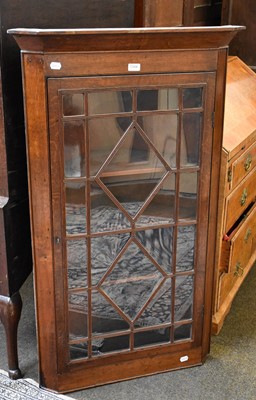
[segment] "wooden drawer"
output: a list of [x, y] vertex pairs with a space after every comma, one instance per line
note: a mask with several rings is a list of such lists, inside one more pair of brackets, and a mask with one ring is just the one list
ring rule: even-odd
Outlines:
[[242, 281], [256, 258], [256, 202], [246, 217], [229, 237], [227, 241], [223, 242], [223, 247], [222, 251], [228, 256], [225, 261], [223, 257], [224, 264], [226, 264], [226, 270], [222, 272], [219, 283], [218, 308], [222, 305], [234, 286], [238, 284], [238, 281]]
[[253, 207], [249, 213], [245, 221], [243, 220], [239, 226], [229, 238], [230, 244], [229, 272], [233, 273], [236, 277], [242, 275], [245, 267], [250, 259], [253, 252], [253, 243], [256, 236], [256, 202]]
[[253, 144], [253, 145], [249, 147], [247, 151], [244, 152], [242, 156], [241, 156], [232, 164], [231, 169], [231, 188], [234, 189], [252, 170], [256, 165], [256, 143]]
[[256, 168], [254, 168], [248, 175], [226, 199], [225, 212], [225, 217], [224, 232], [227, 233], [247, 208], [254, 200], [256, 196]]

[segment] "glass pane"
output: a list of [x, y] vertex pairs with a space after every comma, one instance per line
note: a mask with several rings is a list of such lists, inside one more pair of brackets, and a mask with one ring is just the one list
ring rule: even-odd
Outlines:
[[184, 325], [180, 325], [182, 326], [175, 327], [174, 332], [174, 341], [178, 341], [182, 340], [191, 339], [192, 337], [192, 325], [190, 324], [186, 324]]
[[107, 195], [96, 183], [92, 183], [91, 188], [91, 232], [95, 233], [99, 232], [118, 231], [116, 230], [131, 228], [131, 224], [124, 214], [117, 207]]
[[64, 123], [64, 168], [66, 177], [80, 177], [85, 175], [85, 153], [84, 130], [84, 126], [83, 121], [71, 121], [73, 122]]
[[183, 90], [183, 108], [197, 108], [202, 107], [202, 98], [203, 88], [197, 87], [199, 88], [187, 88]]
[[172, 251], [173, 245], [172, 241], [173, 239], [173, 227], [169, 228], [166, 228], [140, 231], [136, 233], [136, 237], [150, 254], [164, 270], [166, 273], [170, 274], [172, 271], [172, 255], [173, 249]]
[[104, 169], [104, 172], [101, 173], [102, 176], [112, 176], [117, 174], [122, 176], [122, 172], [125, 176], [141, 174], [143, 170], [152, 174], [157, 173], [160, 171], [165, 171], [165, 167], [157, 156], [155, 152], [148, 144], [141, 134], [135, 129], [132, 126], [127, 133], [118, 150]]
[[131, 235], [127, 234], [121, 234], [117, 235], [112, 235], [96, 237], [91, 239], [91, 266], [92, 284], [97, 285], [101, 279], [113, 262], [129, 239]]
[[170, 342], [170, 328], [164, 328], [166, 329], [161, 329], [143, 332], [135, 333], [134, 338], [134, 346], [137, 347], [147, 346], [165, 342], [166, 343]]
[[183, 172], [185, 173], [180, 173], [180, 180], [179, 203], [179, 218], [182, 219], [192, 219], [192, 220], [196, 219], [197, 211], [197, 173], [187, 173]]
[[176, 262], [176, 272], [180, 272], [192, 270], [194, 269], [194, 263], [195, 241], [195, 237], [196, 227], [192, 225], [190, 226], [182, 226], [178, 227], [177, 238]]
[[63, 95], [63, 115], [65, 116], [84, 115], [84, 95], [82, 94], [77, 93], [75, 94], [67, 94]]
[[193, 276], [179, 276], [176, 277], [175, 300], [175, 321], [187, 320], [192, 318], [193, 300], [194, 284], [194, 280]]
[[[106, 118], [102, 118], [92, 119], [88, 121], [88, 125], [90, 141], [90, 174], [95, 175], [100, 167], [105, 161], [119, 141], [124, 133], [128, 128], [131, 124], [132, 121], [130, 117], [119, 117], [115, 118], [111, 117]], [[121, 162], [119, 161], [127, 162], [126, 158], [125, 149], [123, 148], [116, 159], [117, 164]]]
[[[157, 292], [154, 297], [146, 308], [145, 310], [135, 323], [135, 327], [140, 327], [147, 326], [147, 327], [169, 323], [171, 323], [171, 315], [172, 293], [172, 283], [171, 279], [167, 279], [165, 282]], [[162, 331], [165, 329], [163, 327]]]
[[[147, 144], [139, 133], [135, 130], [130, 130], [117, 153], [111, 160], [101, 173], [100, 176], [103, 182], [117, 199], [129, 213], [132, 216], [136, 216], [135, 215], [156, 186], [161, 180], [166, 172], [165, 168], [154, 152]], [[131, 161], [131, 153], [133, 153], [133, 159], [138, 161]], [[148, 159], [145, 162], [145, 153]], [[123, 153], [122, 162], [120, 157]]]
[[120, 331], [129, 329], [129, 325], [121, 316], [109, 302], [99, 292], [93, 291], [92, 294], [92, 334], [98, 334], [110, 332]]
[[103, 182], [111, 192], [121, 204], [129, 214], [133, 218], [141, 208], [161, 178], [161, 176], [151, 178], [150, 174], [145, 173], [141, 178], [141, 182], [139, 179], [139, 176], [136, 176], [137, 179], [132, 182], [129, 178], [123, 178], [123, 180], [120, 178], [107, 179], [103, 179]]
[[68, 279], [68, 284], [69, 288], [85, 288], [87, 285], [87, 243], [86, 239], [79, 239], [75, 240], [67, 240], [67, 257]]
[[88, 93], [88, 115], [99, 114], [115, 113], [132, 112], [132, 92], [128, 91], [107, 91], [103, 91]]
[[136, 222], [136, 227], [148, 226], [151, 225], [172, 223], [174, 222], [175, 202], [175, 174], [170, 174], [164, 181], [159, 190], [147, 207], [143, 212]]
[[67, 182], [66, 185], [66, 233], [70, 235], [73, 234], [85, 233], [86, 229], [86, 216], [85, 193], [85, 184], [81, 182]]
[[70, 360], [73, 361], [80, 359], [86, 358], [88, 357], [87, 342], [82, 342], [78, 344], [71, 344], [70, 347]]
[[137, 96], [137, 110], [140, 111], [164, 110], [171, 110], [178, 109], [178, 88], [162, 88], [164, 89], [152, 90], [142, 90], [138, 91]]
[[83, 292], [81, 293], [69, 293], [69, 335], [71, 340], [74, 339], [85, 338], [88, 334], [87, 325], [87, 321], [88, 299], [87, 292]]
[[[93, 354], [94, 356], [102, 354], [107, 353], [118, 351], [127, 350], [130, 348], [130, 339], [129, 335], [122, 335], [113, 337], [109, 338], [106, 338], [94, 339], [94, 341], [98, 341], [97, 345], [93, 347]], [[98, 352], [97, 350], [98, 347]]]
[[156, 148], [163, 157], [168, 164], [172, 167], [176, 167], [176, 146], [178, 127], [178, 116], [175, 114], [150, 114], [152, 115], [142, 116], [138, 117], [138, 123], [145, 133], [150, 139]]
[[199, 155], [201, 131], [202, 121], [202, 113], [187, 113], [183, 115], [183, 129], [181, 143], [181, 166], [194, 166], [199, 165]]
[[136, 317], [137, 314], [152, 294], [163, 277], [152, 262], [146, 257], [135, 243], [131, 243], [123, 255], [110, 274], [103, 283], [102, 287], [106, 293], [119, 308], [128, 316], [132, 319]]

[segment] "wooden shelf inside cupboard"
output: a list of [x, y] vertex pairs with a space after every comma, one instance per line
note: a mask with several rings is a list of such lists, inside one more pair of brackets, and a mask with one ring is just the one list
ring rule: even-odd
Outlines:
[[[30, 187], [31, 215], [33, 231], [35, 282], [41, 385], [57, 391], [64, 392], [200, 364], [205, 361], [210, 345], [213, 275], [217, 210], [217, 194], [222, 138], [223, 96], [215, 94], [224, 92], [228, 43], [242, 27], [223, 26], [212, 28], [167, 28], [56, 30], [22, 29], [10, 30], [22, 49]], [[215, 130], [212, 122], [215, 114]]]
[[255, 183], [256, 169], [256, 74], [243, 62], [237, 57], [229, 57], [227, 71], [227, 76], [223, 141], [219, 201], [219, 216], [215, 284], [215, 293], [213, 323], [213, 333], [219, 333], [232, 304], [234, 298], [245, 278], [256, 260], [256, 187]]

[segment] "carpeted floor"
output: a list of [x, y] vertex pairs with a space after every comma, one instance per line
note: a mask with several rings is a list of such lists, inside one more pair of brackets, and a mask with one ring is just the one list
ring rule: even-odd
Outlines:
[[[201, 366], [118, 383], [68, 394], [75, 399], [96, 400], [132, 400], [136, 399], [145, 400], [230, 400], [256, 400], [256, 308], [255, 304], [256, 292], [256, 266], [254, 266], [241, 288], [235, 300], [221, 332], [218, 336], [212, 336], [212, 341], [210, 354], [205, 364]], [[19, 351], [20, 367], [26, 378], [38, 380], [38, 375], [34, 311], [32, 281], [31, 276], [22, 289], [21, 293], [23, 300], [23, 311], [19, 329]], [[0, 323], [0, 369], [7, 369], [4, 331]]]

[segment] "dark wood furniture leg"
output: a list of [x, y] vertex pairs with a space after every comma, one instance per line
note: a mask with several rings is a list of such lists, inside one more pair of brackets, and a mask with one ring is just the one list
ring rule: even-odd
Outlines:
[[9, 374], [10, 378], [15, 380], [21, 378], [22, 376], [18, 363], [17, 340], [18, 323], [20, 319], [22, 307], [22, 300], [19, 292], [17, 292], [10, 297], [0, 295], [0, 319], [4, 326], [6, 335], [7, 350]]

